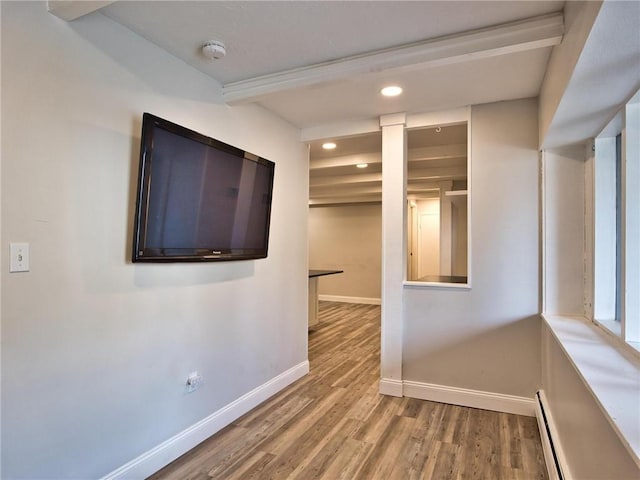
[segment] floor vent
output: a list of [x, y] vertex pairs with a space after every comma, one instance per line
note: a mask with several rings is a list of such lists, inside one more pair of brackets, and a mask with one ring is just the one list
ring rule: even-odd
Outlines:
[[559, 459], [559, 453], [554, 444], [552, 431], [553, 429], [549, 415], [545, 411], [544, 393], [540, 391], [536, 393], [536, 413], [545, 459], [550, 480], [566, 480], [562, 472], [561, 462]]

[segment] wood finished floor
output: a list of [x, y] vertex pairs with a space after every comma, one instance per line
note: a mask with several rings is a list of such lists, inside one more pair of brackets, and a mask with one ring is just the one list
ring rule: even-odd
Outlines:
[[407, 398], [386, 397], [378, 394], [380, 330], [380, 306], [320, 302], [320, 324], [309, 335], [310, 373], [152, 476], [151, 480], [272, 479], [326, 480], [413, 479], [547, 479], [539, 435], [534, 418], [493, 412]]

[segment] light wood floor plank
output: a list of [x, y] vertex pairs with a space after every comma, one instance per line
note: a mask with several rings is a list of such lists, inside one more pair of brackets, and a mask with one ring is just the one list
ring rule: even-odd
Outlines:
[[380, 354], [380, 306], [320, 302], [320, 322], [309, 333], [309, 374], [234, 422], [150, 478], [154, 480], [285, 480], [407, 480], [430, 479], [436, 480], [501, 479], [545, 480], [547, 476], [535, 419], [407, 398], [386, 397], [378, 393]]

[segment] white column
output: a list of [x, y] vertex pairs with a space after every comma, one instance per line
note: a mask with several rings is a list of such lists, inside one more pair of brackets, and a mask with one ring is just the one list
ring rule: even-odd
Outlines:
[[383, 115], [379, 120], [382, 131], [382, 281], [381, 369], [380, 393], [395, 396], [403, 396], [402, 378], [403, 290], [406, 265], [406, 198], [407, 154], [405, 126], [406, 122], [406, 114]]

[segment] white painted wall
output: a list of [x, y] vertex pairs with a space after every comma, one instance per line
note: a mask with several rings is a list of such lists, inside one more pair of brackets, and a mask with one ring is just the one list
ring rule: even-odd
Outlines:
[[471, 254], [472, 288], [468, 290], [404, 286], [403, 380], [455, 387], [532, 398], [540, 384], [540, 334], [538, 268], [538, 164], [537, 141], [537, 103], [534, 98], [472, 107], [471, 160]]
[[[9, 241], [23, 241], [31, 244], [31, 272], [14, 275], [2, 269], [2, 477], [9, 479], [60, 478], [97, 478], [112, 471], [291, 368], [306, 361], [308, 160], [297, 130], [265, 110], [254, 106], [228, 107], [221, 102], [220, 85], [99, 14], [67, 23], [47, 13], [45, 2], [2, 2], [2, 262], [6, 265]], [[136, 265], [129, 263], [142, 111], [148, 111], [276, 161], [269, 257], [263, 260], [225, 263]], [[188, 395], [183, 391], [186, 375], [196, 369], [205, 377], [202, 389]]]
[[309, 209], [309, 268], [345, 270], [343, 274], [322, 277], [319, 281], [319, 295], [326, 295], [357, 298], [380, 299], [381, 281], [381, 204], [376, 205], [359, 205], [315, 207]]
[[574, 367], [547, 326], [543, 324], [543, 387], [548, 406], [558, 437], [553, 440], [560, 443], [562, 449], [564, 465], [566, 478], [577, 480], [590, 480], [611, 479], [630, 480], [638, 478], [639, 469], [604, 415], [600, 407], [577, 373]]
[[545, 312], [552, 314], [585, 315], [584, 298], [585, 204], [585, 150], [582, 145], [543, 152], [544, 200], [545, 208], [544, 221], [545, 269], [544, 280]]

